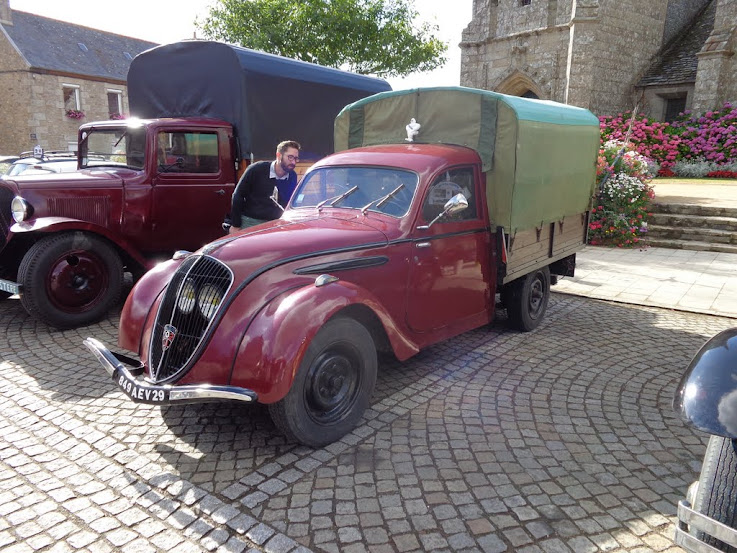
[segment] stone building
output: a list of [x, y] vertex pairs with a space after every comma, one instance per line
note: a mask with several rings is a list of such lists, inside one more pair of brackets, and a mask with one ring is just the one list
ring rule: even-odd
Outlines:
[[670, 119], [685, 109], [703, 111], [721, 107], [725, 101], [737, 101], [737, 0], [539, 0], [473, 0], [473, 20], [464, 31], [460, 45], [462, 53], [461, 84], [511, 94], [549, 99], [588, 108], [598, 115], [614, 114], [639, 106], [639, 111], [659, 120]]
[[10, 9], [9, 0], [0, 0], [0, 132], [0, 154], [17, 154], [39, 145], [46, 150], [76, 150], [77, 130], [81, 122], [107, 119], [127, 114], [128, 106], [126, 83], [127, 72], [131, 61], [137, 54], [157, 44], [122, 36]]

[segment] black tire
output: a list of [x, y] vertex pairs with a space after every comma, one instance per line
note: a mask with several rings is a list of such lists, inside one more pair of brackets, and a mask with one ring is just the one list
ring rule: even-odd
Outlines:
[[377, 371], [377, 354], [373, 339], [364, 326], [352, 319], [339, 317], [328, 321], [318, 332], [308, 347], [288, 394], [281, 400], [269, 406], [271, 416], [276, 426], [290, 439], [312, 447], [321, 447], [339, 439], [357, 425], [368, 405], [375, 386]]
[[503, 302], [506, 306], [510, 325], [514, 328], [526, 332], [531, 331], [538, 327], [542, 320], [546, 311], [550, 294], [550, 273], [548, 267], [546, 266], [510, 283], [507, 289], [502, 292], [501, 297]]
[[[734, 529], [737, 529], [737, 441], [719, 436], [711, 436], [708, 444], [703, 463], [694, 505], [695, 510]], [[732, 553], [737, 553], [737, 549], [699, 531], [697, 537], [721, 551]]]
[[121, 259], [115, 249], [101, 238], [80, 231], [49, 236], [38, 241], [28, 250], [19, 267], [18, 280], [22, 287], [21, 303], [29, 314], [52, 326], [62, 329], [76, 327], [92, 323], [104, 317], [120, 298], [123, 278], [123, 267]]

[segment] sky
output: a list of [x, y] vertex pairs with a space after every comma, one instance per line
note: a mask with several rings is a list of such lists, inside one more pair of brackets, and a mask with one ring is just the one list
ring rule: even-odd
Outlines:
[[[10, 0], [10, 8], [103, 30], [159, 43], [166, 43], [194, 37], [196, 29], [194, 23], [196, 18], [205, 19], [210, 0], [107, 0]], [[460, 80], [460, 50], [458, 46], [462, 31], [471, 20], [473, 0], [414, 0], [415, 7], [419, 13], [419, 21], [439, 25], [438, 37], [448, 44], [447, 62], [443, 67], [432, 72], [411, 75], [407, 77], [387, 79], [394, 90], [422, 86], [458, 85]]]

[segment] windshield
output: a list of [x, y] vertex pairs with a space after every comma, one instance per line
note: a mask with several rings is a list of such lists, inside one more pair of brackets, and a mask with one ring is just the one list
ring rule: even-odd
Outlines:
[[405, 170], [390, 168], [364, 167], [322, 167], [307, 174], [293, 195], [291, 204], [291, 208], [315, 208], [336, 207], [378, 212], [397, 217], [405, 215], [409, 209], [418, 181], [418, 174]]
[[80, 147], [81, 151], [81, 167], [114, 166], [122, 166], [138, 170], [143, 169], [145, 158], [145, 127], [123, 127], [121, 128], [113, 128], [91, 129], [83, 139]]

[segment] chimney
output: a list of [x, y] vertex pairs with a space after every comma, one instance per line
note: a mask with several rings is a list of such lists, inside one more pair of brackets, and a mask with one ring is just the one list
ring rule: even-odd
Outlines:
[[10, 0], [0, 0], [0, 24], [8, 25], [12, 25], [12, 12], [9, 4]]

